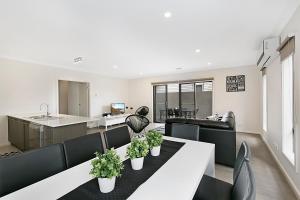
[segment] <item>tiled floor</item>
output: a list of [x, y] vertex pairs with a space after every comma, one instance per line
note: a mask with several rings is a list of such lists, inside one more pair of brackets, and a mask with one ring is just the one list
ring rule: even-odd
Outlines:
[[[259, 135], [252, 134], [238, 133], [237, 136], [237, 150], [240, 146], [241, 142], [245, 140], [249, 145], [251, 149], [252, 157], [251, 161], [253, 170], [255, 175], [257, 188], [256, 187], [257, 193], [256, 200], [296, 200], [295, 196], [284, 177], [277, 166], [271, 154], [263, 142]], [[232, 177], [233, 169], [231, 168], [220, 165], [216, 165], [216, 177], [222, 180], [232, 183]], [[16, 147], [10, 146], [6, 146], [4, 147], [0, 147], [0, 155], [8, 152], [17, 151]], [[151, 124], [150, 130], [160, 125], [157, 124]], [[102, 128], [100, 132], [104, 131]]]

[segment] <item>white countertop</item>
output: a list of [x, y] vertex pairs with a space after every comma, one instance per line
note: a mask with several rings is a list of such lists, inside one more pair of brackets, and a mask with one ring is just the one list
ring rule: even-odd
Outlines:
[[15, 114], [9, 115], [7, 116], [30, 122], [36, 124], [52, 127], [57, 127], [70, 125], [75, 124], [83, 123], [88, 122], [97, 121], [98, 119], [87, 117], [75, 116], [71, 115], [57, 114], [53, 114], [49, 115], [57, 118], [53, 119], [35, 119], [29, 118], [33, 116], [38, 116], [42, 114], [40, 113], [38, 114]]

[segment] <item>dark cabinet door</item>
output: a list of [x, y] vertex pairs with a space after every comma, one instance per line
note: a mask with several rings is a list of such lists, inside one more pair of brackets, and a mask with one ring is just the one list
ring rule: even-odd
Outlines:
[[16, 142], [16, 134], [17, 136], [16, 129], [16, 123], [17, 123], [15, 119], [14, 118], [10, 118], [9, 116], [8, 121], [8, 138], [9, 142], [13, 144], [14, 146]]
[[9, 132], [8, 137], [10, 142], [19, 149], [21, 150], [25, 150], [25, 122], [22, 122], [24, 121], [13, 118], [9, 118], [8, 120], [8, 124]]
[[25, 138], [26, 150], [29, 150], [38, 148], [42, 147], [42, 142], [41, 133], [40, 131], [41, 125], [39, 125], [31, 123], [32, 124], [28, 124], [27, 129], [26, 131], [25, 129]]
[[25, 150], [25, 136], [24, 138], [25, 133], [25, 129], [24, 125], [25, 125], [23, 121], [19, 120], [15, 120], [17, 121], [16, 126], [16, 146], [21, 150]]

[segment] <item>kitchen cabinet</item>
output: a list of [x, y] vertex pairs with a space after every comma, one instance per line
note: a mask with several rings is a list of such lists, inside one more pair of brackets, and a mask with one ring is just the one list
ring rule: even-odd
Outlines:
[[9, 117], [8, 120], [8, 132], [9, 130], [8, 138], [11, 143], [19, 149], [21, 150], [25, 150], [25, 122], [22, 120], [14, 118]]
[[19, 149], [23, 151], [34, 149], [46, 146], [53, 144], [62, 143], [66, 140], [86, 135], [87, 131], [87, 123], [85, 122], [56, 127], [52, 127], [30, 122], [25, 120], [19, 119], [12, 117], [8, 117], [8, 138], [11, 143]]

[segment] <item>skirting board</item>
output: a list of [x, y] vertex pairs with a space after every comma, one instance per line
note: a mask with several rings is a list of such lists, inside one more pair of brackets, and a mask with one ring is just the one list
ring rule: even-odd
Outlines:
[[8, 146], [12, 144], [8, 141], [5, 142], [1, 143], [0, 142], [0, 147]]
[[267, 141], [262, 135], [260, 135], [263, 141], [264, 142], [271, 153], [275, 161], [279, 167], [280, 170], [286, 179], [288, 183], [292, 189], [296, 196], [298, 200], [300, 200], [300, 192], [292, 180], [289, 176], [288, 174], [278, 159], [276, 155]]
[[248, 134], [261, 135], [261, 133], [251, 132], [239, 131], [235, 131], [238, 133], [243, 133], [241, 134], [245, 133], [243, 134]]

